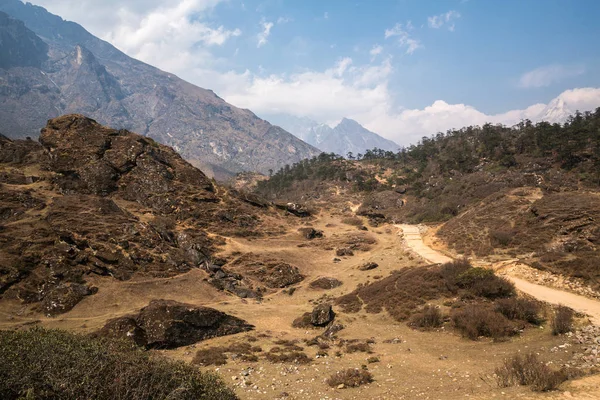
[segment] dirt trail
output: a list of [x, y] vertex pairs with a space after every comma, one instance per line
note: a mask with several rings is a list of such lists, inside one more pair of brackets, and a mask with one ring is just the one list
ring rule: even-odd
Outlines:
[[400, 229], [406, 244], [410, 249], [430, 263], [444, 263], [452, 261], [451, 258], [431, 248], [424, 243], [418, 226], [412, 225], [395, 225], [396, 228]]
[[[518, 290], [536, 298], [539, 300], [553, 304], [561, 304], [569, 307], [577, 311], [588, 315], [592, 323], [596, 325], [600, 325], [600, 301], [590, 299], [586, 297], [541, 285], [535, 284], [522, 279], [505, 274], [504, 276], [512, 282]], [[413, 251], [426, 260], [432, 263], [444, 263], [452, 260], [451, 258], [431, 248], [424, 243], [418, 227], [413, 225], [395, 225], [402, 233], [407, 246]]]

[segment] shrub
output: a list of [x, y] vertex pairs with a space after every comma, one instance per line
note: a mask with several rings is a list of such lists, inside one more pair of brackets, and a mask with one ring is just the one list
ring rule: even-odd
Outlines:
[[213, 365], [216, 366], [225, 365], [227, 362], [227, 357], [225, 353], [223, 348], [219, 347], [213, 347], [211, 348], [198, 350], [195, 356], [192, 361], [193, 364], [204, 366], [209, 366]]
[[170, 361], [158, 356], [153, 356], [127, 343], [111, 341], [104, 339], [93, 339], [87, 336], [71, 334], [60, 330], [47, 330], [38, 328], [27, 331], [0, 331], [0, 352], [2, 359], [0, 366], [0, 398], [10, 400], [19, 398], [26, 393], [36, 398], [68, 399], [139, 399], [158, 398], [181, 399], [237, 399], [236, 395], [214, 374], [200, 372], [196, 367], [180, 362]]
[[491, 310], [488, 306], [482, 305], [468, 305], [463, 308], [452, 310], [451, 318], [456, 328], [465, 336], [473, 340], [477, 340], [479, 336], [489, 337], [498, 340], [515, 333], [516, 331], [508, 319], [498, 312]]
[[539, 316], [540, 306], [538, 302], [526, 299], [518, 298], [507, 298], [505, 299], [498, 299], [495, 303], [495, 309], [510, 320], [520, 320], [528, 322], [535, 325], [540, 325], [544, 320]]
[[351, 368], [341, 371], [339, 371], [329, 377], [326, 382], [329, 386], [333, 387], [337, 387], [343, 384], [343, 388], [352, 387], [356, 387], [373, 382], [373, 378], [372, 374], [368, 371], [363, 369], [355, 369]]
[[442, 314], [439, 308], [434, 306], [426, 305], [422, 310], [414, 314], [411, 318], [410, 325], [415, 327], [427, 329], [433, 328], [437, 328], [443, 325], [444, 319]]
[[471, 268], [458, 275], [457, 280], [458, 286], [468, 291], [468, 293], [473, 295], [491, 299], [507, 297], [513, 296], [515, 293], [514, 285], [506, 279], [496, 276], [492, 270], [476, 267], [475, 268]]
[[498, 246], [502, 247], [506, 247], [511, 244], [514, 236], [514, 232], [498, 230], [493, 230], [489, 232], [490, 241], [493, 247], [497, 247]]
[[311, 359], [303, 352], [297, 351], [284, 352], [280, 352], [277, 348], [274, 348], [265, 355], [267, 361], [274, 363], [285, 363], [306, 364], [310, 363]]
[[574, 311], [571, 309], [560, 304], [554, 314], [552, 321], [552, 331], [553, 335], [557, 335], [566, 333], [572, 330]]
[[346, 345], [345, 350], [346, 353], [352, 353], [359, 352], [372, 353], [372, 349], [370, 345], [367, 343], [350, 343]]
[[506, 387], [518, 385], [530, 385], [534, 391], [543, 391], [556, 390], [561, 383], [568, 379], [568, 375], [562, 370], [554, 370], [538, 360], [537, 356], [533, 352], [522, 356], [518, 354], [509, 359], [504, 360], [503, 364], [495, 369], [495, 373], [497, 382], [500, 387]]

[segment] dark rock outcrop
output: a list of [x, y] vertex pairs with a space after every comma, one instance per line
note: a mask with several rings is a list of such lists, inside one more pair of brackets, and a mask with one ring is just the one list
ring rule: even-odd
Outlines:
[[308, 286], [312, 289], [320, 289], [327, 290], [335, 288], [340, 286], [344, 283], [343, 282], [335, 278], [329, 277], [322, 277], [312, 281]]
[[322, 304], [317, 306], [313, 310], [311, 314], [311, 323], [315, 326], [325, 326], [332, 322], [335, 316], [331, 304]]
[[[32, 140], [12, 140], [0, 135], [0, 295], [20, 300], [26, 303], [39, 303], [44, 314], [53, 315], [68, 311], [86, 296], [92, 295], [95, 290], [86, 284], [86, 276], [92, 274], [126, 280], [137, 274], [153, 277], [171, 277], [199, 267], [209, 261], [217, 246], [223, 242], [219, 235], [264, 235], [259, 214], [276, 213], [271, 207], [255, 206], [237, 197], [235, 192], [220, 190], [201, 172], [185, 161], [173, 150], [135, 133], [107, 128], [82, 115], [70, 115], [50, 120], [41, 133], [41, 144]], [[268, 286], [287, 285], [300, 279], [297, 269], [277, 264], [251, 271]], [[235, 285], [235, 293], [243, 297], [258, 297], [258, 291]]]
[[137, 315], [122, 317], [108, 321], [102, 329], [94, 334], [98, 336], [123, 338], [131, 340], [136, 344], [148, 348], [174, 348], [188, 345], [214, 337], [234, 334], [251, 330], [253, 326], [240, 319], [208, 307], [200, 307], [168, 300], [153, 300], [149, 305], [141, 309]]
[[377, 263], [373, 262], [368, 262], [364, 264], [363, 264], [357, 268], [361, 271], [365, 271], [372, 270], [378, 268], [379, 265]]
[[307, 312], [293, 321], [292, 326], [298, 328], [321, 328], [329, 326], [333, 322], [335, 318], [335, 314], [330, 304], [320, 304], [315, 307], [311, 312]]

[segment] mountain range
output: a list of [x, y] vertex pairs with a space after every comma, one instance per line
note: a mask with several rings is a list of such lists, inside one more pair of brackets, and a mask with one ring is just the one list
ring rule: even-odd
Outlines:
[[85, 114], [103, 124], [140, 133], [172, 147], [193, 164], [212, 176], [223, 177], [242, 171], [255, 171], [264, 172], [319, 154], [319, 150], [303, 142], [284, 130], [258, 117], [250, 111], [230, 105], [211, 91], [193, 85], [175, 76], [127, 56], [110, 44], [92, 35], [78, 24], [66, 21], [41, 7], [15, 0], [0, 0], [0, 54], [0, 132], [12, 138], [37, 137], [47, 120], [64, 114], [75, 113]]
[[333, 128], [326, 124], [321, 124], [306, 117], [297, 117], [286, 114], [277, 114], [266, 117], [269, 121], [282, 127], [304, 141], [316, 147], [325, 152], [345, 156], [349, 153], [358, 154], [376, 148], [388, 151], [397, 152], [400, 146], [390, 140], [386, 139], [375, 133], [365, 128], [356, 121], [351, 119], [345, 118]]

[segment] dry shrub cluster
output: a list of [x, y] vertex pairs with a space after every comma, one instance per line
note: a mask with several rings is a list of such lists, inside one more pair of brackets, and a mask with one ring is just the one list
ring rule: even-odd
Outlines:
[[307, 364], [312, 361], [308, 355], [301, 351], [283, 351], [282, 349], [275, 347], [266, 353], [265, 357], [267, 361], [274, 363], [284, 363]]
[[523, 356], [518, 354], [508, 359], [504, 360], [503, 364], [495, 369], [495, 373], [497, 382], [500, 387], [506, 387], [519, 385], [530, 386], [535, 391], [545, 391], [556, 390], [560, 384], [568, 379], [567, 373], [562, 370], [555, 370], [549, 367], [538, 359], [534, 353], [530, 353]]
[[572, 309], [560, 304], [554, 314], [551, 325], [552, 327], [552, 333], [555, 335], [563, 334], [572, 331], [574, 313]]
[[239, 359], [243, 361], [254, 362], [258, 361], [258, 358], [255, 353], [260, 353], [263, 351], [261, 347], [257, 346], [253, 346], [249, 343], [243, 342], [238, 342], [227, 345], [229, 346], [220, 346], [203, 349], [197, 351], [195, 356], [192, 361], [193, 364], [205, 366], [217, 366], [226, 364], [228, 359], [227, 353], [229, 354], [235, 359]]
[[532, 300], [512, 297], [512, 298], [499, 299], [495, 301], [495, 309], [510, 320], [518, 320], [525, 321], [534, 325], [541, 325], [544, 320], [540, 316], [541, 306], [539, 302]]
[[329, 386], [334, 387], [338, 387], [343, 384], [343, 388], [356, 387], [373, 382], [373, 378], [372, 374], [368, 371], [364, 369], [355, 369], [351, 368], [345, 370], [339, 371], [329, 377], [326, 382]]
[[354, 291], [337, 299], [336, 303], [345, 312], [358, 312], [364, 307], [368, 313], [379, 313], [385, 309], [395, 320], [402, 321], [408, 319], [418, 308], [435, 299], [459, 296], [471, 299], [482, 298], [493, 299], [514, 296], [514, 286], [508, 281], [493, 274], [491, 270], [472, 267], [467, 260], [457, 260], [441, 266], [437, 265], [403, 269], [395, 272], [386, 278], [368, 285], [361, 285]]
[[514, 237], [514, 232], [502, 230], [492, 230], [489, 232], [490, 242], [493, 247], [505, 247], [509, 246], [512, 242]]
[[353, 343], [350, 343], [346, 344], [344, 351], [347, 353], [351, 353], [362, 352], [371, 354], [373, 352], [371, 347], [369, 343], [361, 342], [357, 342]]
[[438, 307], [427, 305], [423, 309], [412, 315], [410, 321], [410, 325], [417, 328], [426, 329], [430, 329], [437, 328], [443, 325], [444, 321], [444, 318], [440, 309]]
[[489, 337], [498, 340], [516, 334], [518, 331], [513, 323], [512, 323], [503, 315], [497, 312], [489, 305], [485, 305], [469, 304], [464, 307], [452, 310], [451, 318], [456, 328], [465, 336], [473, 340], [477, 340], [480, 336]]
[[200, 372], [196, 367], [151, 355], [126, 343], [97, 339], [56, 330], [33, 329], [28, 331], [0, 331], [0, 352], [2, 359], [0, 366], [0, 398], [9, 400], [22, 398], [51, 399], [91, 399], [110, 400], [117, 399], [130, 400], [154, 398], [224, 400], [238, 398], [215, 374]]

